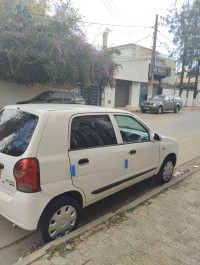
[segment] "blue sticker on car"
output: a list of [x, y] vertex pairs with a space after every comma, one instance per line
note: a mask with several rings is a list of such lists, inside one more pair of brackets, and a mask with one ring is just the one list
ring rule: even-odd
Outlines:
[[71, 164], [71, 175], [72, 177], [76, 176], [76, 169], [75, 164]]
[[125, 169], [129, 168], [128, 167], [128, 159], [125, 159]]

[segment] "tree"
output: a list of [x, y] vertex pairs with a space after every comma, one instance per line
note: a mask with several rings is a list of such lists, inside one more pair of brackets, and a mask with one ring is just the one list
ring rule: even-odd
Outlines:
[[192, 20], [192, 12], [193, 8], [192, 4], [188, 1], [187, 3], [182, 4], [181, 8], [179, 9], [175, 3], [173, 10], [170, 10], [169, 14], [166, 19], [167, 23], [167, 25], [169, 28], [169, 32], [173, 34], [174, 35], [173, 40], [174, 45], [175, 44], [176, 48], [175, 53], [178, 58], [178, 62], [181, 66], [180, 90], [179, 92], [181, 96], [181, 94], [183, 89], [183, 80], [184, 74], [186, 67], [190, 62], [188, 60], [192, 58], [189, 55], [189, 48], [191, 36]]
[[167, 22], [170, 29], [169, 31], [173, 33], [174, 36], [173, 41], [176, 46], [176, 51], [181, 68], [180, 92], [180, 96], [183, 88], [183, 78], [185, 70], [187, 69], [189, 70], [188, 74], [189, 82], [190, 84], [190, 78], [191, 74], [195, 72], [194, 100], [195, 101], [197, 93], [197, 89], [199, 73], [200, 63], [200, 45], [199, 41], [200, 33], [200, 0], [195, 0], [192, 2], [188, 1], [182, 5], [179, 10], [176, 6], [167, 18]]
[[118, 65], [113, 62], [112, 57], [112, 53], [117, 51], [111, 50], [97, 51], [95, 48], [84, 40], [84, 36], [78, 25], [80, 18], [77, 11], [73, 8], [70, 1], [64, 2], [60, 1], [58, 5], [52, 7], [51, 2], [47, 0], [34, 1], [30, 0], [0, 0], [1, 7], [0, 12], [0, 79], [26, 84], [37, 82], [41, 83], [57, 85], [67, 84], [71, 86], [76, 86], [81, 83], [82, 85], [95, 84], [103, 87], [107, 85], [114, 85], [113, 75], [117, 70]]

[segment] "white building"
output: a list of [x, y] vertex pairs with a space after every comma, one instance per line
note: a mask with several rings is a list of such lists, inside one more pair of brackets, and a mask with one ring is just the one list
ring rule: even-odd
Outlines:
[[[124, 45], [115, 47], [120, 51], [120, 55], [115, 55], [113, 60], [117, 63], [121, 64], [121, 66], [116, 76], [115, 75], [116, 83], [115, 88], [106, 87], [102, 93], [102, 106], [109, 107], [123, 107], [129, 105], [132, 107], [138, 107], [141, 101], [146, 100], [149, 81], [149, 72], [151, 60], [152, 53], [151, 49], [146, 48], [133, 44], [128, 44]], [[162, 79], [162, 84], [174, 85], [175, 81], [175, 61], [171, 59], [163, 57], [156, 53], [156, 60], [154, 70], [154, 81], [153, 94], [158, 94], [162, 93], [162, 88], [161, 81]]]

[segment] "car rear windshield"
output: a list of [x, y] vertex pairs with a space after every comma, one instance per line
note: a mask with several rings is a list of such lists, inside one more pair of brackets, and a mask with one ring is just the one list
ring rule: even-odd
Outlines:
[[36, 126], [38, 121], [38, 117], [32, 114], [18, 110], [14, 109], [5, 109], [0, 112], [0, 152], [8, 155], [15, 156], [19, 156], [23, 154], [26, 150], [29, 144]]

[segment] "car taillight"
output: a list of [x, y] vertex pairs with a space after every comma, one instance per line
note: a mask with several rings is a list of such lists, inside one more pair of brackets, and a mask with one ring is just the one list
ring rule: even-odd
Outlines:
[[40, 178], [39, 163], [37, 159], [35, 158], [27, 158], [29, 159], [24, 159], [20, 160], [15, 164], [14, 169], [14, 176], [16, 180], [17, 189], [20, 191], [28, 193], [32, 193], [37, 192], [41, 190], [40, 185]]

